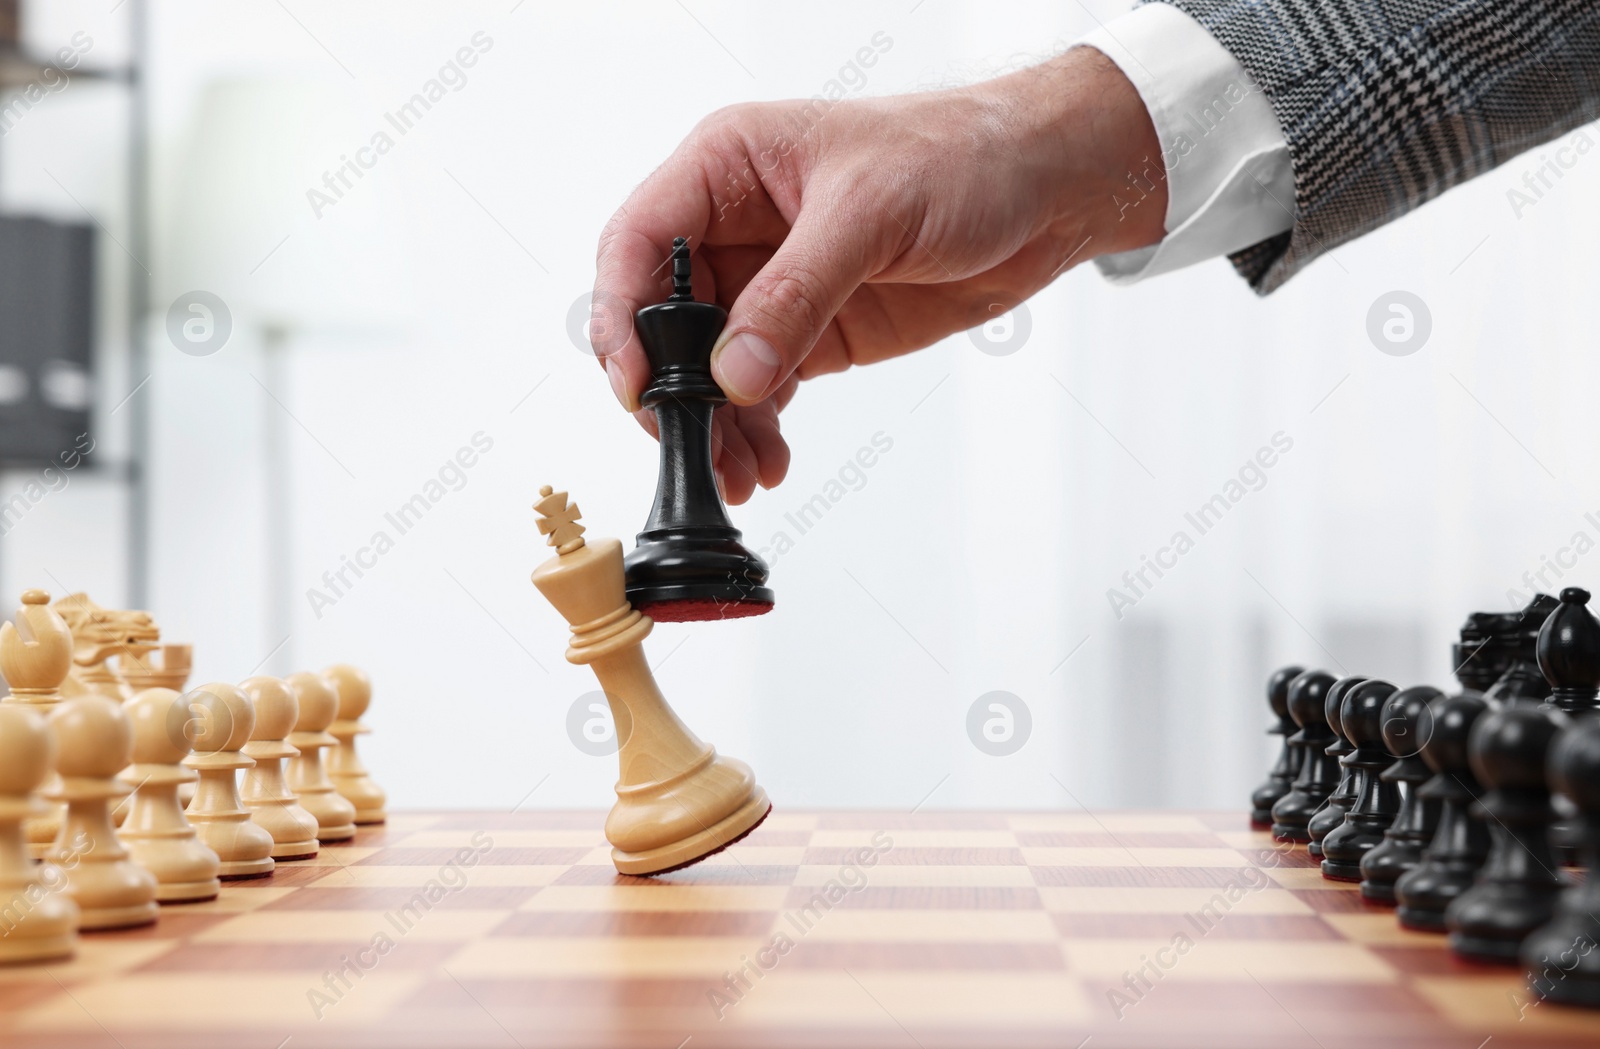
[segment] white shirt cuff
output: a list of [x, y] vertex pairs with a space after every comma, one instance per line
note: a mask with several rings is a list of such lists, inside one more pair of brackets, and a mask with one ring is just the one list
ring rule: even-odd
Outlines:
[[[1081, 44], [1097, 48], [1118, 65], [1144, 101], [1161, 145], [1168, 190], [1164, 240], [1154, 246], [1096, 258], [1096, 265], [1113, 283], [1130, 283], [1243, 249], [1292, 228], [1294, 220], [1294, 179], [1286, 139], [1264, 93], [1233, 56], [1192, 17], [1167, 3], [1150, 3], [1128, 12], [1085, 37]], [[1152, 189], [1145, 176], [1156, 177], [1160, 167], [1153, 157], [1148, 169], [1130, 173], [1127, 190], [1116, 199], [1120, 208], [1136, 208]]]

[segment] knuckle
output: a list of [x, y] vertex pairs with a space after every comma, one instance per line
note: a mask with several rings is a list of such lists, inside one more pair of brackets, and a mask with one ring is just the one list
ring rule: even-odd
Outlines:
[[813, 340], [829, 320], [821, 301], [821, 292], [818, 281], [802, 268], [797, 267], [789, 271], [774, 274], [763, 289], [762, 310], [786, 330], [802, 332]]
[[731, 142], [743, 139], [750, 129], [760, 124], [764, 104], [744, 102], [726, 106], [713, 111], [698, 122], [690, 133], [686, 141], [691, 147], [720, 152]]

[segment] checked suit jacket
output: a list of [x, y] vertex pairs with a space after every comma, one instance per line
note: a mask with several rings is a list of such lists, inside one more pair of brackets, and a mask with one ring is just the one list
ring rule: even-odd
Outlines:
[[1240, 63], [1267, 95], [1287, 140], [1294, 175], [1296, 219], [1293, 229], [1234, 254], [1230, 260], [1259, 294], [1271, 292], [1319, 255], [1397, 218], [1451, 188], [1600, 116], [1600, 0], [1153, 0], [1170, 3], [1199, 21]]

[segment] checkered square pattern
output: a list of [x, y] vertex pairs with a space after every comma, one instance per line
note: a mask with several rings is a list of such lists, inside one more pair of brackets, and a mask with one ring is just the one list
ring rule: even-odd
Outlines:
[[1457, 962], [1438, 937], [1401, 931], [1388, 911], [1362, 903], [1353, 886], [1325, 881], [1303, 849], [1279, 848], [1233, 813], [787, 813], [780, 810], [744, 842], [702, 864], [655, 879], [617, 876], [596, 813], [404, 813], [307, 863], [283, 864], [271, 878], [227, 884], [216, 902], [166, 907], [154, 927], [86, 936], [72, 962], [0, 969], [0, 1045], [15, 1046], [217, 1047], [410, 1046], [895, 1046], [1165, 1046], [1555, 1047], [1600, 1045], [1600, 1015], [1529, 1003], [1518, 973]]

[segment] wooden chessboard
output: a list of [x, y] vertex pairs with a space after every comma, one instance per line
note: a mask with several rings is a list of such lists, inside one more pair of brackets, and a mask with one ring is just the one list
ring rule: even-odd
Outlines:
[[[1600, 1014], [1529, 1002], [1518, 973], [1457, 962], [1438, 937], [1400, 931], [1390, 912], [1363, 904], [1352, 887], [1322, 880], [1303, 849], [1282, 850], [1234, 814], [1158, 813], [776, 813], [743, 843], [703, 864], [658, 879], [618, 877], [609, 863], [598, 813], [405, 813], [308, 863], [282, 865], [271, 879], [228, 884], [217, 902], [164, 908], [160, 923], [145, 929], [85, 935], [75, 961], [0, 970], [0, 1045], [213, 1047], [638, 1045], [667, 1049], [712, 1046], [1216, 1046], [1423, 1047], [1594, 1046], [1600, 1043]], [[1161, 974], [1137, 999], [1123, 979], [1150, 961]], [[736, 1000], [723, 981], [750, 959], [749, 988]], [[804, 910], [833, 883], [837, 904]], [[347, 964], [348, 989], [324, 975]]]

